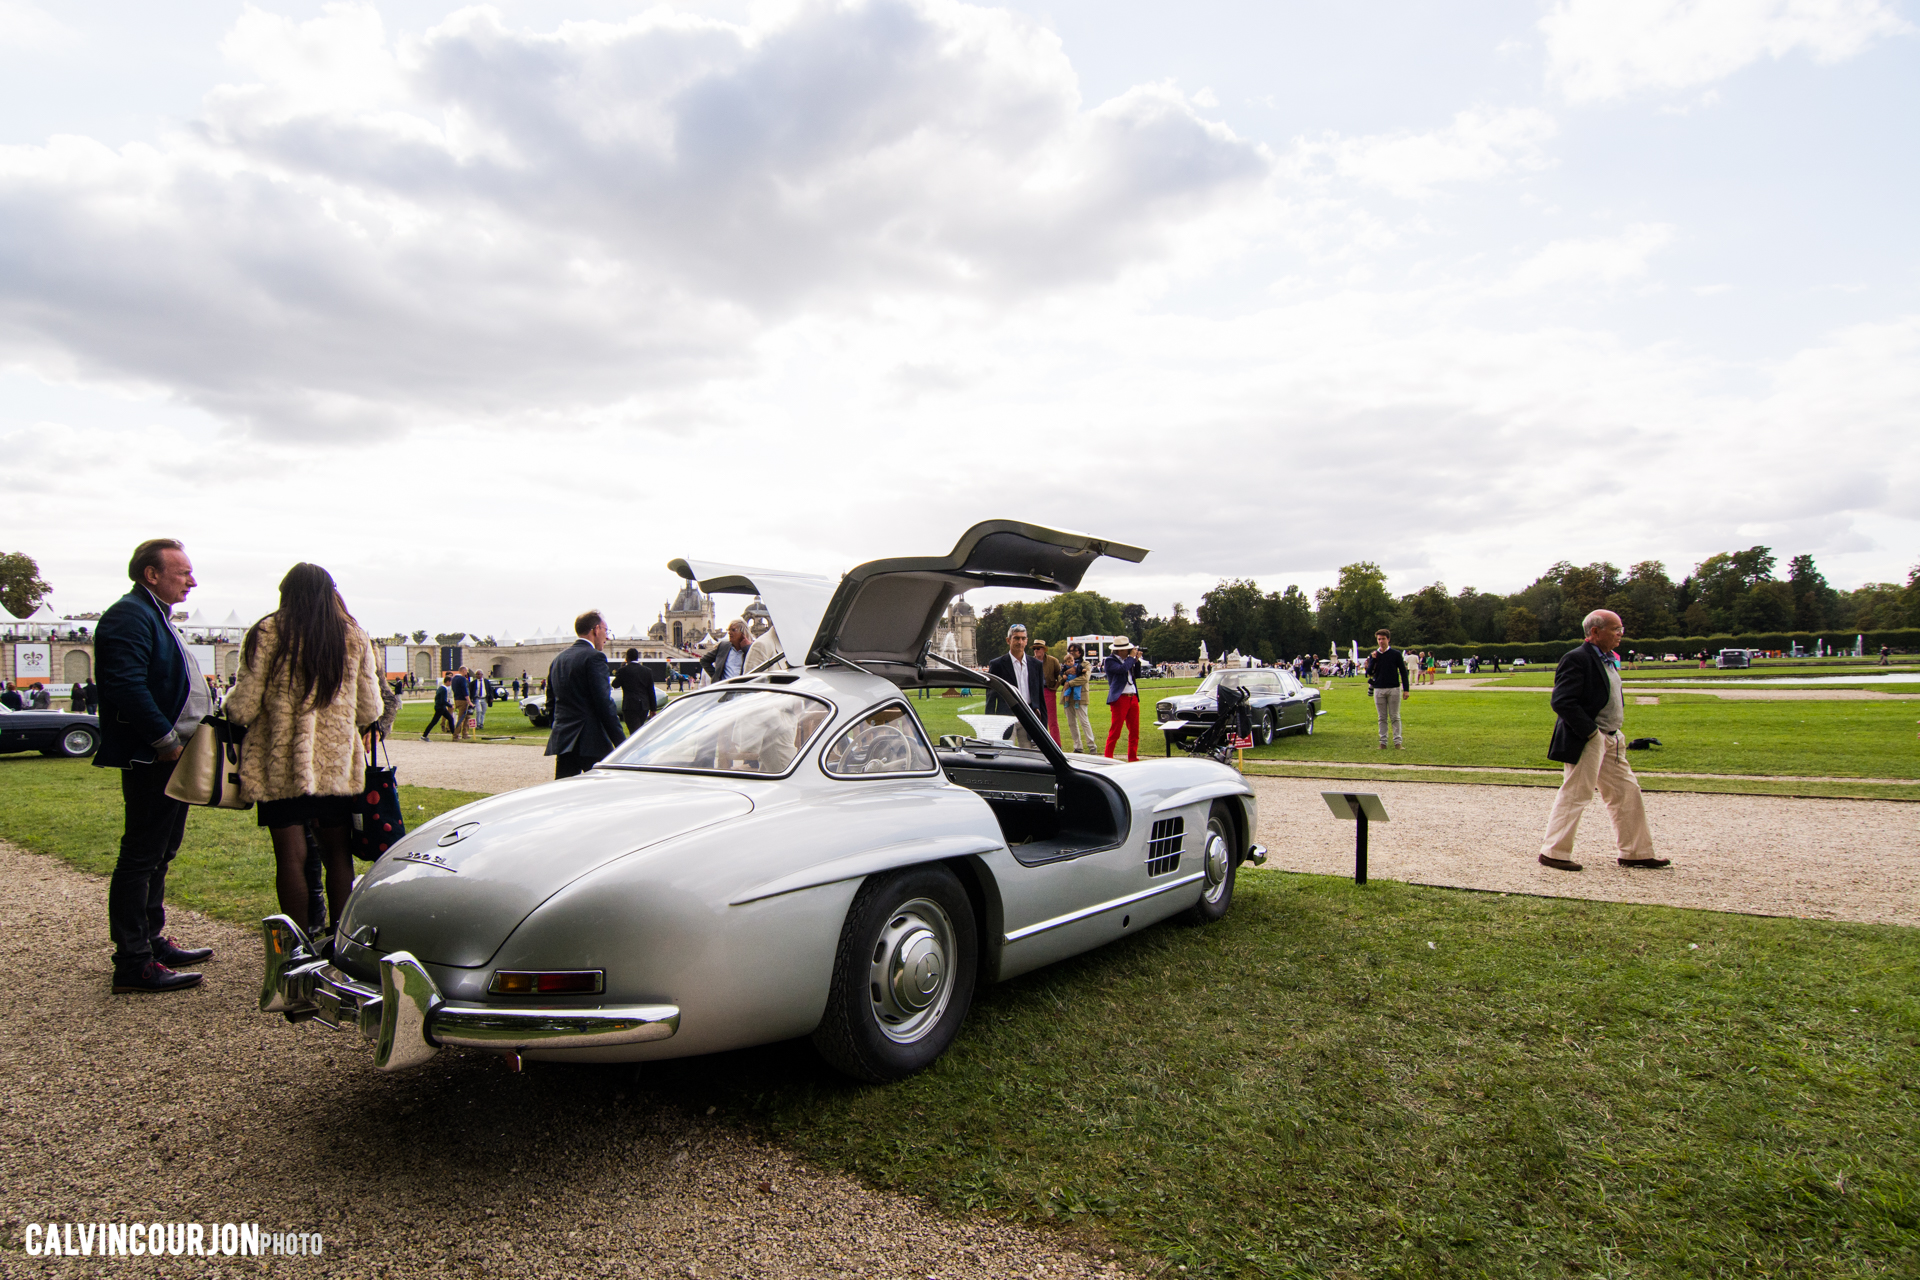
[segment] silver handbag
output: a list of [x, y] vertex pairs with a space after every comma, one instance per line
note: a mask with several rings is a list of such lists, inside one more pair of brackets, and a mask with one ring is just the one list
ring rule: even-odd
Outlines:
[[239, 810], [251, 808], [252, 802], [241, 799], [240, 772], [241, 750], [245, 731], [223, 716], [210, 715], [205, 717], [178, 759], [165, 790], [166, 796], [191, 805]]

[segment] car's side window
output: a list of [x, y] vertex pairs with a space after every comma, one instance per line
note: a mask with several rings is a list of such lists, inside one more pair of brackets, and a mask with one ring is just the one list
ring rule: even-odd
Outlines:
[[857, 721], [829, 746], [822, 758], [822, 767], [827, 773], [837, 776], [868, 776], [890, 774], [931, 773], [935, 768], [934, 756], [916, 720], [905, 705], [894, 703], [880, 708]]

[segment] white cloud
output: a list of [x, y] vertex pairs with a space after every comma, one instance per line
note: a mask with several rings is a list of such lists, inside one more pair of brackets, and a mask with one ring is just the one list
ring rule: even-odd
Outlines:
[[43, 9], [22, 0], [0, 0], [0, 51], [12, 50], [42, 52], [71, 44], [80, 37], [76, 31]]
[[1509, 173], [1542, 170], [1552, 163], [1542, 147], [1556, 134], [1557, 124], [1546, 112], [1533, 108], [1494, 109], [1482, 107], [1460, 112], [1447, 128], [1423, 133], [1403, 132], [1346, 138], [1335, 135], [1296, 141], [1295, 161], [1302, 176], [1313, 177], [1329, 173], [1406, 198], [1424, 197], [1443, 184], [1482, 181]]
[[1549, 79], [1573, 102], [1605, 101], [1641, 92], [1678, 91], [1712, 83], [1764, 58], [1778, 59], [1803, 49], [1819, 63], [1830, 64], [1857, 55], [1881, 40], [1913, 30], [1886, 0], [1561, 0], [1539, 23], [1546, 42]]
[[1673, 242], [1674, 228], [1664, 224], [1632, 224], [1617, 236], [1561, 240], [1550, 243], [1523, 261], [1494, 291], [1513, 294], [1537, 293], [1549, 290], [1564, 292], [1591, 286], [1613, 286], [1646, 276], [1651, 255]]
[[1087, 109], [1055, 36], [1010, 14], [939, 0], [812, 0], [747, 26], [656, 10], [621, 24], [570, 23], [546, 34], [512, 30], [493, 9], [465, 9], [416, 40], [394, 41], [370, 6], [336, 3], [308, 23], [248, 9], [222, 47], [250, 79], [213, 92], [197, 132], [115, 151], [78, 137], [0, 150], [0, 361], [166, 385], [217, 413], [270, 433], [367, 432], [425, 420], [489, 421], [578, 408], [734, 371], [757, 331], [808, 308], [864, 308], [888, 293], [1007, 300], [1112, 278], [1165, 256], [1186, 227], [1268, 175], [1270, 159], [1164, 86], [1142, 86]]

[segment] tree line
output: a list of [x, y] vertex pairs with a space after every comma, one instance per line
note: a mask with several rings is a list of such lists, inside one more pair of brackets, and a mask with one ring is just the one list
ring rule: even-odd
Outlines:
[[1364, 649], [1383, 625], [1401, 647], [1578, 640], [1585, 615], [1601, 607], [1620, 614], [1629, 637], [1649, 641], [1672, 637], [1794, 632], [1850, 634], [1920, 626], [1920, 565], [1910, 572], [1906, 584], [1870, 583], [1848, 592], [1831, 587], [1809, 554], [1790, 558], [1783, 578], [1772, 548], [1756, 546], [1709, 556], [1676, 582], [1661, 561], [1643, 561], [1624, 570], [1609, 562], [1554, 564], [1525, 588], [1509, 594], [1481, 592], [1470, 586], [1452, 594], [1440, 581], [1395, 598], [1379, 565], [1364, 560], [1342, 567], [1335, 585], [1308, 596], [1296, 585], [1265, 593], [1253, 579], [1224, 580], [1203, 595], [1192, 615], [1178, 602], [1166, 618], [1091, 592], [1072, 592], [1047, 601], [1008, 603], [982, 611], [976, 646], [982, 662], [1005, 652], [1005, 627], [1023, 621], [1032, 636], [1058, 643], [1075, 634], [1129, 634], [1157, 661], [1193, 661], [1203, 641], [1214, 658], [1235, 649], [1271, 662], [1305, 653], [1326, 655], [1357, 640]]

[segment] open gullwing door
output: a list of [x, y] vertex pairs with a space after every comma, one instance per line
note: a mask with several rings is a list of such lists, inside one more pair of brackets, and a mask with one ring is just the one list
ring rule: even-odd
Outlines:
[[[1005, 587], [1061, 592], [1076, 590], [1092, 562], [1103, 555], [1138, 563], [1149, 553], [1143, 548], [1013, 520], [995, 520], [978, 523], [963, 534], [948, 556], [883, 559], [862, 564], [844, 575], [827, 606], [803, 661], [814, 665], [830, 653], [858, 664], [903, 686], [921, 682], [919, 659], [955, 594], [982, 587]], [[943, 667], [930, 674], [948, 678]]]
[[[767, 608], [773, 627], [783, 645], [796, 646], [817, 631], [836, 584], [828, 577], [786, 571], [729, 565], [704, 560], [692, 563], [685, 559], [674, 559], [667, 567], [711, 594], [757, 594]], [[789, 664], [800, 665], [798, 653], [788, 652]]]

